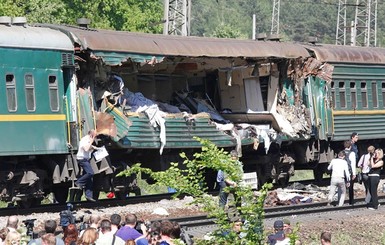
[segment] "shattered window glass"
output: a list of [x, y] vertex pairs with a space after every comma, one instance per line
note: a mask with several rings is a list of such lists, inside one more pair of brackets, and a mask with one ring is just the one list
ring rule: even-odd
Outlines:
[[25, 74], [25, 91], [26, 107], [29, 112], [35, 111], [36, 108], [35, 99], [34, 80], [32, 75], [31, 74], [27, 74], [26, 76]]
[[367, 89], [366, 82], [361, 82], [361, 90], [362, 104], [362, 108], [368, 108], [367, 95]]
[[58, 89], [58, 83], [56, 77], [57, 76], [49, 76], [49, 88], [50, 106], [52, 111], [59, 111], [59, 106]]
[[10, 112], [14, 112], [17, 110], [17, 106], [16, 87], [16, 83], [15, 78], [13, 74], [7, 74], [6, 77], [6, 85], [7, 103], [8, 109]]

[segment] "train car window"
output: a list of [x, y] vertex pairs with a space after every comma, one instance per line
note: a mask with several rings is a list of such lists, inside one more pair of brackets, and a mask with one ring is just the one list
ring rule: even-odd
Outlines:
[[340, 107], [342, 108], [346, 108], [346, 97], [345, 86], [345, 82], [339, 82], [339, 91], [340, 103]]
[[333, 108], [337, 108], [336, 101], [337, 101], [335, 95], [335, 83], [336, 82], [332, 81], [330, 86], [331, 88], [331, 100], [333, 103], [332, 102]]
[[366, 82], [361, 82], [361, 96], [362, 104], [362, 108], [368, 108], [367, 90], [367, 86]]
[[58, 89], [58, 84], [56, 76], [49, 76], [49, 88], [50, 106], [52, 111], [59, 111], [59, 106]]
[[27, 111], [32, 112], [36, 110], [35, 96], [34, 79], [32, 75], [31, 74], [27, 74], [24, 78], [25, 82], [25, 95], [26, 105]]
[[11, 112], [15, 112], [17, 109], [17, 100], [16, 89], [16, 85], [15, 76], [12, 74], [7, 74], [6, 77], [6, 86], [7, 102], [8, 110]]
[[357, 93], [356, 84], [355, 82], [351, 82], [350, 85], [351, 102], [351, 109], [357, 109]]
[[373, 108], [378, 108], [378, 103], [377, 88], [377, 83], [375, 82], [373, 82], [371, 88], [372, 86], [372, 96]]
[[381, 87], [382, 96], [383, 106], [385, 109], [385, 82], [382, 82]]

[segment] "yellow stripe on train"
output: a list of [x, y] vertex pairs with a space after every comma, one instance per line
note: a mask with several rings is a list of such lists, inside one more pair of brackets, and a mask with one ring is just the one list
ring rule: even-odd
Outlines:
[[385, 110], [353, 110], [341, 111], [337, 111], [333, 110], [333, 115], [372, 115], [385, 114]]
[[66, 120], [66, 118], [65, 114], [35, 114], [27, 115], [29, 114], [15, 115], [10, 114], [4, 115], [0, 115], [0, 122], [11, 121], [61, 121]]

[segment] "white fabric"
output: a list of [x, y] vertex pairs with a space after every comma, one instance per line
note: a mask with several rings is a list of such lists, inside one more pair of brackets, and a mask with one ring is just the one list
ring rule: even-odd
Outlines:
[[[109, 232], [105, 233], [99, 233], [99, 237], [96, 241], [95, 244], [98, 245], [112, 245], [113, 237], [114, 234], [112, 232]], [[114, 245], [125, 245], [125, 241], [120, 238], [121, 237], [115, 236], [115, 240]]]
[[350, 180], [350, 176], [348, 167], [347, 163], [344, 159], [336, 158], [331, 161], [328, 167], [328, 170], [332, 170], [332, 173], [331, 178], [344, 178], [346, 175], [346, 181], [348, 181]]
[[358, 167], [361, 167], [362, 169], [362, 173], [369, 173], [370, 169], [369, 164], [370, 157], [370, 153], [369, 153], [362, 155], [358, 163]]
[[351, 164], [352, 174], [355, 175], [356, 175], [356, 154], [352, 151], [349, 155], [349, 159]]
[[83, 148], [86, 146], [90, 145], [91, 143], [91, 139], [89, 135], [85, 135], [81, 140], [80, 139], [79, 146], [77, 154], [77, 159], [89, 159], [91, 158], [92, 148], [89, 149], [89, 151], [87, 151]]
[[151, 124], [155, 129], [158, 125], [160, 128], [160, 138], [161, 146], [159, 151], [161, 156], [162, 155], [163, 149], [166, 143], [166, 134], [165, 119], [162, 117], [166, 114], [165, 113], [159, 110], [158, 106], [155, 103], [154, 105], [141, 107], [136, 111], [144, 111], [144, 112], [149, 119]]

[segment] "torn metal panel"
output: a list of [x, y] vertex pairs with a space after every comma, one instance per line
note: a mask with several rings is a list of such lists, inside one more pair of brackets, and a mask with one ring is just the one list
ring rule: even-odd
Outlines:
[[303, 66], [303, 69], [302, 74], [305, 79], [309, 76], [315, 76], [320, 78], [328, 82], [329, 84], [332, 80], [332, 75], [335, 67], [327, 63], [322, 62], [314, 58], [310, 57], [306, 61]]
[[[112, 138], [116, 141], [118, 141], [128, 135], [129, 128], [132, 124], [132, 123], [120, 110], [116, 108], [113, 104], [109, 103], [107, 99], [104, 99], [102, 103], [101, 108], [102, 111], [111, 115], [113, 119], [116, 129], [116, 137]], [[109, 133], [111, 129], [114, 126], [111, 124], [107, 124], [106, 127], [102, 127], [103, 131], [102, 132], [108, 131], [107, 132]]]

